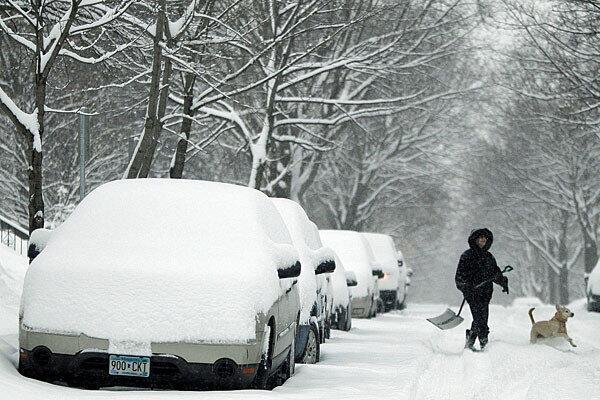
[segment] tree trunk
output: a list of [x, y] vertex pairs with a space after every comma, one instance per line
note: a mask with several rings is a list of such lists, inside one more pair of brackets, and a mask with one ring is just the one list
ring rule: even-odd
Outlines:
[[29, 231], [30, 233], [39, 228], [43, 228], [45, 223], [43, 192], [43, 176], [42, 161], [43, 157], [42, 146], [42, 141], [44, 133], [45, 102], [46, 96], [46, 79], [43, 73], [40, 72], [36, 74], [36, 97], [35, 101], [36, 105], [38, 129], [37, 133], [28, 132], [28, 149], [29, 169], [28, 173], [29, 195], [29, 202], [28, 206], [29, 214]]
[[156, 19], [156, 29], [154, 38], [153, 53], [153, 61], [152, 72], [144, 130], [134, 151], [133, 157], [125, 174], [126, 178], [139, 178], [145, 155], [148, 152], [151, 145], [152, 137], [157, 122], [157, 114], [160, 92], [161, 65], [162, 63], [162, 48], [159, 44], [163, 41], [165, 18], [166, 20], [166, 0], [158, 0], [159, 4], [159, 8]]
[[597, 245], [595, 241], [589, 234], [587, 229], [582, 225], [582, 233], [584, 241], [584, 264], [585, 272], [589, 273], [593, 270], [596, 265], [598, 261], [598, 249]]
[[142, 156], [142, 163], [138, 177], [145, 178], [149, 175], [156, 150], [162, 131], [163, 123], [163, 119], [165, 115], [171, 77], [172, 71], [172, 64], [171, 60], [167, 58], [165, 64], [160, 91], [159, 102], [155, 120], [147, 149]]
[[[271, 146], [272, 155], [271, 159], [274, 160], [268, 163], [267, 174], [267, 183], [269, 184], [279, 178], [284, 169], [288, 168], [291, 162], [291, 145], [288, 143], [276, 143]], [[267, 194], [272, 197], [285, 198], [290, 198], [291, 178], [291, 171], [289, 171], [276, 183], [269, 187]]]
[[180, 139], [177, 144], [176, 152], [170, 169], [170, 178], [177, 179], [181, 179], [183, 174], [188, 144], [190, 136], [192, 121], [191, 119], [194, 115], [194, 111], [192, 108], [194, 97], [193, 89], [195, 81], [195, 75], [190, 74], [186, 74], [185, 87], [185, 94], [183, 108], [183, 115], [190, 117], [182, 119]]
[[569, 271], [566, 267], [560, 268], [559, 279], [559, 299], [558, 303], [564, 305], [569, 304]]

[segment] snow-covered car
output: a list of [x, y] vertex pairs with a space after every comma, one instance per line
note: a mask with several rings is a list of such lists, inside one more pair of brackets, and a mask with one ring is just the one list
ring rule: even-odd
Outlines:
[[326, 297], [321, 295], [318, 285], [318, 280], [322, 275], [331, 273], [336, 269], [335, 256], [332, 250], [322, 245], [316, 225], [310, 220], [301, 206], [292, 200], [279, 198], [271, 198], [283, 219], [291, 236], [293, 244], [298, 252], [301, 265], [301, 272], [298, 278], [298, 287], [300, 298], [301, 309], [296, 340], [295, 354], [297, 362], [313, 364], [320, 360], [320, 346], [326, 326], [327, 309]]
[[356, 275], [351, 271], [346, 271], [336, 254], [336, 268], [333, 274], [331, 274], [332, 290], [333, 295], [332, 298], [333, 308], [331, 318], [331, 328], [346, 331], [350, 331], [352, 324], [352, 317], [351, 294], [349, 288], [357, 286]]
[[365, 238], [357, 232], [340, 230], [323, 230], [319, 231], [323, 244], [331, 248], [337, 255], [343, 264], [345, 269], [355, 272], [357, 280], [357, 286], [350, 288], [352, 298], [351, 302], [352, 308], [352, 317], [363, 318], [370, 318], [375, 316], [377, 312], [377, 301], [378, 285], [377, 278], [382, 276], [382, 272], [375, 260], [369, 245]]
[[380, 296], [383, 302], [384, 311], [386, 312], [399, 307], [404, 301], [406, 290], [406, 278], [403, 273], [403, 267], [400, 267], [397, 258], [398, 254], [393, 239], [388, 235], [377, 233], [367, 233], [362, 233], [367, 240], [379, 265], [380, 264], [385, 276], [378, 281], [380, 292]]
[[298, 254], [283, 220], [271, 201], [259, 191], [245, 187], [213, 182], [181, 180], [141, 179], [116, 181], [101, 186], [89, 194], [76, 208], [70, 217], [54, 231], [27, 271], [21, 303], [19, 339], [20, 350], [19, 370], [24, 376], [49, 381], [61, 381], [73, 386], [92, 388], [115, 386], [187, 388], [233, 388], [248, 387], [267, 388], [274, 382], [289, 377], [294, 371], [294, 347], [300, 308], [296, 279], [301, 271]]
[[409, 267], [407, 265], [404, 258], [402, 251], [398, 249], [397, 256], [397, 260], [398, 266], [400, 270], [400, 282], [404, 281], [405, 285], [404, 295], [402, 299], [398, 299], [397, 305], [397, 309], [404, 309], [406, 306], [407, 297], [408, 293], [408, 288], [411, 284], [411, 278], [413, 274], [413, 270]]
[[587, 310], [600, 312], [600, 259], [595, 267], [586, 278]]

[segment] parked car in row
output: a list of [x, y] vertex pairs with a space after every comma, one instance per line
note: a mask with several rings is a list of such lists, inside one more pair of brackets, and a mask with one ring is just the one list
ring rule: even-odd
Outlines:
[[295, 202], [287, 199], [274, 198], [271, 199], [285, 222], [295, 247], [298, 252], [301, 265], [301, 272], [298, 278], [298, 285], [301, 308], [295, 346], [295, 356], [297, 362], [312, 364], [318, 362], [320, 358], [320, 345], [323, 341], [325, 328], [328, 324], [327, 301], [327, 296], [324, 292], [327, 288], [326, 279], [319, 279], [320, 275], [332, 273], [336, 268], [335, 256], [332, 250], [322, 245], [316, 225], [310, 221], [303, 208]]
[[346, 269], [354, 272], [356, 276], [357, 286], [350, 288], [352, 298], [351, 303], [352, 317], [363, 318], [370, 318], [375, 316], [377, 312], [377, 305], [379, 289], [377, 279], [384, 276], [381, 268], [376, 262], [368, 243], [364, 237], [358, 233], [353, 231], [331, 230], [321, 230], [319, 233], [324, 244], [333, 249], [343, 264]]
[[587, 308], [588, 311], [595, 311], [600, 312], [600, 259], [595, 267], [586, 278], [586, 286]]
[[[183, 180], [140, 179], [110, 182], [97, 188], [80, 203], [69, 218], [52, 233], [27, 271], [20, 312], [19, 347], [19, 371], [25, 376], [48, 381], [61, 381], [73, 386], [92, 388], [115, 386], [194, 388], [267, 388], [291, 376], [294, 372], [296, 331], [301, 312], [297, 281], [302, 272], [300, 258], [284, 222], [270, 199], [255, 189], [221, 183]], [[324, 250], [315, 259], [315, 264], [332, 257]]]
[[332, 274], [333, 294], [333, 310], [331, 320], [331, 324], [332, 328], [344, 331], [349, 331], [352, 326], [352, 306], [351, 304], [352, 296], [349, 288], [357, 286], [357, 281], [355, 273], [352, 271], [346, 271], [343, 266], [343, 264], [336, 255], [336, 271]]
[[376, 233], [369, 233], [363, 232], [362, 234], [367, 240], [371, 248], [377, 262], [382, 269], [385, 276], [378, 281], [380, 292], [380, 296], [383, 302], [384, 311], [387, 312], [393, 309], [400, 308], [404, 301], [406, 293], [406, 275], [402, 272], [406, 269], [400, 266], [397, 258], [398, 254], [393, 239], [388, 235]]

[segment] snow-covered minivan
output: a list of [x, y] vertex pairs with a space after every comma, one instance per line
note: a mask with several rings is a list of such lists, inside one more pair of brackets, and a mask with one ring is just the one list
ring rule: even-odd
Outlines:
[[352, 317], [363, 318], [370, 318], [375, 316], [377, 312], [378, 286], [377, 278], [383, 276], [382, 272], [373, 255], [369, 245], [365, 238], [360, 234], [354, 231], [334, 230], [321, 230], [319, 231], [323, 244], [331, 248], [337, 255], [343, 264], [345, 269], [354, 272], [357, 280], [357, 285], [350, 288], [352, 299]]
[[401, 307], [404, 302], [406, 291], [406, 277], [403, 266], [400, 266], [397, 259], [398, 255], [393, 239], [389, 235], [377, 233], [371, 233], [363, 232], [362, 234], [367, 240], [379, 265], [381, 265], [385, 276], [379, 280], [380, 296], [383, 302], [385, 312]]
[[326, 296], [321, 295], [323, 288], [323, 280], [319, 281], [319, 277], [324, 274], [329, 274], [336, 269], [335, 256], [332, 250], [322, 245], [316, 225], [310, 220], [301, 206], [292, 200], [280, 198], [271, 198], [273, 202], [281, 215], [291, 235], [293, 244], [298, 252], [302, 270], [298, 280], [298, 288], [300, 296], [301, 310], [296, 339], [296, 362], [312, 364], [318, 362], [320, 358], [320, 343], [326, 326], [327, 310]]
[[25, 376], [48, 381], [61, 381], [73, 386], [92, 388], [116, 386], [187, 388], [267, 388], [293, 374], [296, 330], [300, 309], [296, 280], [301, 270], [298, 256], [284, 222], [268, 197], [255, 189], [222, 183], [182, 180], [141, 179], [116, 181], [100, 186], [86, 197], [63, 224], [56, 229], [27, 271], [21, 303], [19, 341], [20, 348], [19, 371]]

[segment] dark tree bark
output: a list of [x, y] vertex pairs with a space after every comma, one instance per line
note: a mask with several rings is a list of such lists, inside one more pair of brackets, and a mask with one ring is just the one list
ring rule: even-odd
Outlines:
[[154, 134], [158, 120], [157, 116], [159, 104], [161, 74], [162, 58], [162, 49], [161, 45], [164, 35], [164, 28], [166, 17], [166, 0], [158, 0], [159, 9], [156, 18], [156, 30], [154, 35], [152, 72], [145, 124], [143, 133], [137, 146], [125, 177], [132, 178], [147, 177], [142, 175], [141, 171], [145, 163], [144, 160], [151, 148]]
[[180, 139], [178, 141], [173, 163], [170, 169], [170, 178], [181, 179], [183, 175], [183, 173], [190, 134], [191, 130], [192, 120], [194, 113], [192, 106], [194, 98], [194, 94], [193, 90], [195, 81], [195, 75], [190, 74], [186, 74], [184, 87], [185, 93], [183, 109], [184, 118], [181, 124]]

